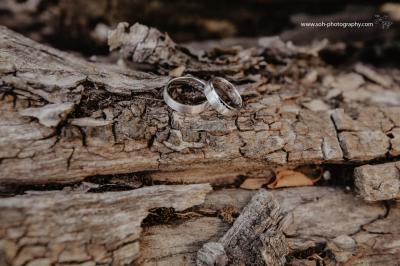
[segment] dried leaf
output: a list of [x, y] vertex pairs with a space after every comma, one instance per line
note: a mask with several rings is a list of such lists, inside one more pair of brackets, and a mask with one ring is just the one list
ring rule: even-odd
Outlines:
[[253, 190], [261, 188], [263, 185], [268, 183], [269, 181], [269, 179], [263, 178], [248, 178], [241, 184], [240, 188], [245, 189]]
[[268, 185], [268, 188], [274, 189], [277, 188], [288, 187], [307, 186], [311, 186], [315, 184], [320, 178], [312, 179], [300, 172], [298, 172], [291, 170], [279, 170], [276, 175], [276, 179], [272, 183]]

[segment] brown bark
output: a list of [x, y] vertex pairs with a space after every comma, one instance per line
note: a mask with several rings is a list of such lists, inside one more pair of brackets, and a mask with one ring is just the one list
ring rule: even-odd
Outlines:
[[325, 29], [321, 28], [317, 31], [310, 28], [300, 27], [300, 22], [341, 21], [372, 21], [375, 14], [379, 14], [386, 10], [381, 8], [384, 1], [378, 1], [367, 3], [349, 3], [343, 0], [333, 2], [321, 0], [312, 3], [305, 1], [299, 4], [292, 4], [288, 1], [255, 0], [247, 1], [245, 6], [240, 0], [214, 2], [208, 0], [192, 1], [175, 0], [171, 2], [158, 1], [96, 0], [88, 0], [84, 3], [78, 0], [62, 0], [55, 2], [42, 0], [32, 1], [3, 0], [0, 6], [0, 23], [35, 39], [50, 42], [60, 47], [90, 52], [101, 47], [101, 51], [106, 50], [106, 31], [108, 27], [115, 27], [118, 22], [125, 21], [132, 23], [139, 22], [152, 25], [170, 33], [181, 41], [197, 39], [212, 39], [234, 35], [243, 36], [265, 36], [282, 33], [283, 37], [290, 40], [308, 42], [317, 39], [329, 38], [340, 41], [359, 40], [369, 39], [373, 36], [381, 40], [394, 38], [393, 34], [389, 34], [376, 28], [366, 28], [361, 31], [354, 29]]
[[[366, 65], [353, 65], [349, 73], [348, 68], [333, 68], [322, 61], [317, 53], [329, 44], [322, 42], [310, 46], [298, 47], [275, 38], [263, 38], [258, 41], [258, 46], [250, 49], [228, 48], [200, 52], [190, 51], [178, 45], [156, 30], [136, 24], [129, 33], [123, 23], [112, 36], [125, 61], [153, 64], [154, 75], [121, 66], [90, 61], [34, 42], [5, 28], [0, 29], [0, 184], [41, 184], [78, 182], [94, 175], [123, 174], [146, 175], [155, 181], [231, 183], [240, 175], [255, 176], [277, 166], [289, 168], [305, 164], [364, 164], [386, 159], [395, 160], [399, 154], [400, 103], [398, 70], [374, 68]], [[210, 186], [204, 185], [145, 188], [131, 191], [99, 194], [66, 192], [12, 197], [0, 201], [0, 227], [1, 249], [0, 262], [43, 264], [53, 262], [91, 265], [96, 262], [117, 265], [136, 262], [144, 265], [165, 264], [182, 265], [195, 262], [197, 252], [205, 242], [218, 241], [230, 228], [217, 215], [233, 221], [235, 216], [224, 213], [227, 205], [238, 212], [247, 204], [253, 193], [249, 191], [222, 189], [211, 193], [203, 205], [179, 215], [186, 218], [168, 224], [146, 226], [141, 235], [140, 225], [152, 208], [173, 207], [177, 212], [199, 204]], [[312, 188], [286, 189], [273, 192], [287, 217], [292, 219], [284, 233], [289, 243], [289, 263], [305, 263], [305, 254], [329, 252], [322, 260], [347, 264], [393, 264], [399, 260], [398, 206], [381, 203], [367, 203], [339, 189], [316, 187]], [[170, 78], [165, 73], [182, 66], [185, 74], [194, 74], [204, 78], [214, 75], [222, 75], [237, 84], [245, 101], [245, 106], [236, 117], [223, 117], [210, 109], [198, 116], [187, 116], [171, 111], [163, 102], [159, 91]]]
[[284, 226], [284, 217], [281, 212], [279, 204], [273, 196], [265, 190], [261, 190], [253, 196], [249, 203], [243, 210], [241, 214], [235, 221], [231, 228], [216, 242], [210, 242], [205, 244], [198, 252], [196, 261], [198, 266], [208, 265], [284, 265], [286, 261], [285, 257], [290, 251], [282, 231]]
[[[69, 264], [104, 264], [123, 265], [134, 260], [141, 265], [194, 265], [197, 252], [205, 242], [216, 241], [226, 233], [230, 226], [216, 215], [229, 206], [239, 212], [248, 203], [255, 192], [238, 189], [224, 189], [210, 193], [200, 207], [182, 213], [179, 220], [170, 224], [147, 226], [142, 230], [140, 226], [149, 209], [170, 206], [180, 211], [202, 203], [205, 195], [211, 189], [205, 185], [185, 185], [183, 186], [156, 186], [126, 192], [94, 193], [49, 192], [3, 199], [0, 203], [1, 222], [0, 233], [1, 259], [15, 265], [21, 265], [28, 262], [44, 265], [52, 262], [58, 265]], [[339, 262], [345, 265], [366, 264], [394, 265], [399, 260], [400, 248], [397, 243], [400, 236], [397, 224], [400, 213], [399, 205], [386, 205], [382, 203], [366, 203], [352, 194], [339, 189], [319, 187], [284, 189], [270, 192], [276, 199], [281, 207], [282, 214], [286, 216], [286, 226], [283, 230], [290, 250], [287, 259], [291, 265], [299, 261], [306, 263], [306, 259], [303, 254], [314, 253], [325, 258], [314, 259], [330, 263]]]
[[364, 200], [369, 201], [376, 201], [396, 199], [400, 199], [400, 165], [397, 161], [393, 163], [388, 163], [373, 165], [364, 165], [356, 168], [354, 172], [355, 183], [357, 190], [359, 194]]
[[1, 200], [0, 205], [0, 261], [5, 261], [5, 265], [68, 265], [73, 264], [98, 265], [130, 265], [139, 257], [141, 226], [143, 220], [152, 208], [172, 207], [177, 211], [181, 211], [204, 202], [205, 196], [212, 188], [208, 185], [187, 185], [185, 186], [153, 186], [132, 191], [113, 193], [84, 193], [52, 192], [15, 197]]
[[[171, 111], [160, 99], [159, 90], [169, 78], [108, 65], [88, 62], [80, 58], [36, 43], [1, 27], [1, 80], [2, 88], [0, 138], [1, 154], [0, 183], [60, 183], [77, 182], [91, 175], [157, 171], [149, 175], [158, 180], [198, 182], [212, 181], [231, 182], [237, 175], [248, 175], [252, 172], [280, 165], [290, 165], [324, 163], [360, 162], [398, 155], [399, 146], [395, 138], [391, 138], [399, 128], [400, 107], [383, 107], [381, 103], [391, 102], [396, 105], [399, 98], [397, 93], [398, 83], [393, 71], [380, 75], [390, 82], [388, 87], [381, 87], [359, 75], [361, 81], [356, 84], [343, 73], [339, 72], [323, 85], [311, 76], [333, 71], [316, 57], [319, 48], [296, 47], [279, 41], [260, 48], [234, 52], [226, 63], [210, 58], [197, 59], [186, 51], [176, 52], [174, 42], [156, 41], [165, 37], [157, 31], [152, 29], [145, 39], [139, 34], [133, 44], [129, 36], [119, 35], [127, 41], [120, 48], [136, 49], [136, 53], [144, 53], [148, 55], [143, 61], [173, 65], [182, 63], [186, 66], [196, 65], [201, 73], [226, 74], [224, 70], [231, 66], [235, 76], [226, 76], [236, 82], [245, 82], [241, 89], [247, 100], [238, 117], [222, 117], [212, 110], [208, 110], [199, 116], [187, 116]], [[310, 106], [310, 96], [321, 95], [331, 96], [332, 88], [351, 102], [352, 93], [365, 94], [366, 101], [379, 100], [367, 108], [358, 103], [354, 109], [348, 109], [345, 102], [342, 109], [331, 111], [328, 104], [315, 106], [315, 101], [330, 101], [325, 98], [315, 99]], [[274, 50], [277, 57], [287, 57], [292, 67], [276, 65], [275, 69], [265, 72], [265, 62], [260, 55]], [[303, 63], [306, 55], [310, 75], [296, 85], [281, 78], [294, 79], [299, 75], [297, 64]], [[262, 73], [255, 77], [245, 73], [258, 69]], [[382, 90], [387, 94], [377, 99], [374, 95]], [[139, 25], [143, 35], [150, 29]], [[153, 61], [157, 53], [160, 61]]]
[[[399, 205], [386, 205], [382, 203], [367, 203], [354, 195], [341, 189], [322, 187], [307, 187], [305, 188], [290, 188], [270, 192], [280, 204], [282, 212], [286, 217], [287, 226], [283, 231], [289, 246], [288, 265], [307, 265], [312, 260], [329, 265], [395, 265], [399, 259], [400, 248], [396, 241], [400, 238], [397, 220], [400, 214]], [[173, 225], [158, 225], [145, 228], [141, 238], [144, 244], [141, 253], [141, 265], [194, 265], [198, 251], [206, 241], [217, 242], [230, 227], [218, 217], [195, 217], [181, 223]], [[201, 211], [209, 213], [213, 211], [220, 213], [228, 206], [236, 208], [239, 213], [256, 192], [239, 189], [223, 189], [209, 194], [205, 202], [201, 207]], [[313, 259], [309, 254], [317, 254]]]

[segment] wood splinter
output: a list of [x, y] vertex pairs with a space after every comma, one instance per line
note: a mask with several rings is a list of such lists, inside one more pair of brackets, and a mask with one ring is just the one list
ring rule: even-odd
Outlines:
[[272, 194], [263, 189], [253, 196], [249, 204], [243, 210], [241, 214], [236, 220], [233, 225], [218, 242], [208, 242], [197, 252], [197, 265], [201, 266], [208, 265], [228, 265], [246, 265], [285, 265], [285, 256], [289, 253], [289, 249], [282, 231], [285, 223], [279, 204]]

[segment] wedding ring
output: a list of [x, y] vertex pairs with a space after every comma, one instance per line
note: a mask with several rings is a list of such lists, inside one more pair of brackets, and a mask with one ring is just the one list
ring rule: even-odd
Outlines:
[[206, 98], [205, 100], [199, 104], [193, 104], [195, 105], [181, 103], [176, 100], [172, 98], [171, 94], [170, 89], [175, 86], [185, 88], [187, 85], [194, 89], [201, 91], [201, 95], [203, 95], [206, 84], [205, 82], [199, 79], [192, 77], [184, 76], [186, 77], [179, 77], [171, 79], [167, 84], [163, 92], [163, 96], [164, 100], [169, 107], [178, 112], [190, 114], [197, 114], [202, 112], [206, 108], [207, 102]]
[[213, 77], [207, 84], [204, 91], [206, 97], [210, 105], [215, 109], [222, 115], [232, 115], [236, 113], [242, 106], [242, 99], [239, 93], [233, 84], [227, 80], [223, 78], [219, 77]]

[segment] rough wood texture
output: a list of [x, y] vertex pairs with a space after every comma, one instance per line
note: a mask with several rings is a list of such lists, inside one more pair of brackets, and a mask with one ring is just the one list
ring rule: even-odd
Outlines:
[[[363, 78], [360, 74], [333, 70], [318, 58], [318, 52], [327, 43], [320, 43], [310, 47], [298, 47], [277, 39], [263, 40], [258, 48], [220, 51], [218, 55], [208, 52], [201, 57], [192, 56], [185, 50], [178, 52], [175, 44], [156, 30], [138, 24], [133, 28], [142, 33], [148, 32], [147, 37], [133, 40], [128, 31], [116, 36], [125, 40], [120, 48], [136, 47], [135, 58], [141, 58], [145, 61], [156, 57], [156, 71], [162, 73], [175, 66], [173, 62], [200, 65], [198, 75], [222, 74], [234, 82], [240, 82], [245, 104], [238, 117], [224, 118], [211, 109], [198, 116], [187, 116], [171, 111], [162, 101], [159, 91], [169, 78], [165, 76], [145, 73], [116, 66], [89, 62], [75, 56], [38, 44], [3, 27], [0, 28], [0, 87], [0, 183], [63, 183], [80, 181], [91, 175], [130, 173], [147, 171], [149, 176], [157, 180], [180, 182], [226, 182], [226, 176], [231, 183], [237, 176], [280, 165], [308, 164], [353, 161], [365, 161], [398, 154], [398, 131], [400, 127], [399, 87], [394, 70], [376, 70], [373, 74], [390, 81], [383, 87]], [[365, 103], [352, 98], [354, 94], [366, 95], [371, 107], [365, 108]], [[282, 63], [268, 64], [265, 57], [266, 53]], [[344, 96], [345, 101], [339, 104], [334, 98]], [[226, 66], [234, 71], [229, 75], [225, 72]], [[317, 76], [326, 76], [321, 82]], [[310, 96], [320, 102], [310, 101]], [[248, 71], [259, 73], [252, 76]], [[333, 111], [334, 107], [343, 107]]]
[[222, 245], [222, 252], [220, 247], [215, 244], [207, 243], [199, 250], [197, 257], [197, 265], [223, 265], [226, 260], [222, 254], [225, 253], [230, 265], [284, 265], [286, 261], [285, 258], [289, 251], [285, 237], [282, 232], [284, 223], [279, 204], [270, 192], [263, 189], [256, 193], [252, 198], [247, 206], [243, 209], [241, 214], [235, 221], [233, 225], [218, 242]]
[[[400, 247], [398, 243], [400, 236], [398, 225], [400, 209], [398, 204], [388, 205], [381, 203], [367, 203], [350, 193], [340, 189], [321, 187], [306, 187], [277, 190], [271, 192], [280, 204], [282, 211], [287, 217], [287, 227], [284, 231], [290, 248], [290, 253], [287, 258], [289, 265], [307, 265], [317, 263], [329, 265], [396, 265], [400, 258]], [[141, 260], [143, 265], [194, 265], [198, 251], [207, 242], [211, 241], [215, 242], [229, 230], [230, 226], [217, 217], [194, 217], [179, 224], [169, 225], [158, 225], [145, 228], [142, 235], [142, 247]], [[222, 189], [209, 194], [201, 209], [204, 213], [205, 210], [219, 212], [228, 206], [236, 208], [238, 212], [247, 205], [255, 192], [241, 189]]]
[[0, 262], [4, 261], [6, 265], [18, 266], [23, 265], [68, 265], [73, 264], [96, 265], [131, 265], [139, 256], [139, 238], [142, 230], [141, 223], [148, 214], [150, 209], [162, 207], [172, 207], [177, 211], [181, 211], [204, 202], [205, 196], [212, 188], [208, 185], [202, 185], [173, 186], [153, 186], [125, 192], [86, 193], [49, 192], [3, 199], [0, 202]]
[[[137, 24], [128, 29], [128, 24], [121, 24], [109, 36], [110, 48], [120, 51], [122, 59], [115, 65], [112, 57], [88, 60], [34, 42], [0, 26], [0, 189], [7, 188], [4, 184], [34, 184], [67, 183], [105, 178], [92, 175], [108, 175], [125, 174], [162, 181], [227, 183], [240, 176], [255, 176], [279, 165], [288, 168], [303, 164], [372, 163], [396, 158], [400, 153], [400, 71], [389, 67], [384, 69], [362, 64], [331, 66], [318, 53], [334, 48], [325, 40], [301, 47], [274, 37], [253, 39], [251, 46], [205, 49], [206, 45], [181, 46], [156, 29]], [[171, 207], [179, 211], [202, 203], [206, 193], [211, 189], [209, 185], [157, 186], [124, 192], [95, 194], [69, 191], [60, 191], [5, 198], [0, 203], [0, 264], [31, 265], [83, 265], [108, 264], [177, 265], [195, 264], [197, 251], [207, 242], [199, 256], [214, 251], [209, 260], [223, 265], [229, 259], [261, 262], [260, 254], [251, 249], [262, 246], [267, 263], [281, 259], [287, 250], [281, 233], [263, 234], [241, 223], [243, 218], [252, 225], [271, 221], [262, 218], [278, 205], [272, 200], [253, 209], [254, 200], [234, 222], [241, 209], [249, 202], [255, 192], [222, 188], [212, 193], [203, 205], [175, 215], [175, 220], [161, 219], [164, 224], [141, 222], [155, 207]], [[320, 264], [369, 265], [396, 265], [400, 259], [398, 220], [400, 216], [398, 202], [368, 203], [346, 191], [331, 188], [315, 187], [275, 191], [271, 192], [281, 205], [289, 226], [283, 230], [290, 250], [289, 264], [306, 264], [312, 259]], [[237, 85], [244, 99], [245, 106], [236, 117], [222, 117], [210, 109], [198, 116], [186, 116], [172, 111], [163, 103], [160, 91], [170, 77], [191, 74], [206, 79], [214, 75], [224, 76]], [[366, 200], [394, 199], [398, 193], [398, 165], [394, 163], [356, 168], [357, 186]], [[23, 19], [41, 11], [49, 1], [26, 1], [6, 0], [0, 3], [0, 11], [9, 9], [17, 18], [15, 23], [31, 25]], [[66, 21], [75, 21], [68, 9], [74, 1], [55, 1], [50, 13], [66, 7]], [[112, 1], [93, 1], [85, 10], [104, 5], [101, 9], [108, 11]], [[105, 40], [105, 26], [95, 30]], [[84, 32], [87, 19], [79, 20]], [[271, 215], [279, 221], [282, 217], [273, 211]], [[240, 249], [233, 243], [246, 242]], [[152, 75], [136, 69], [147, 69]], [[261, 224], [260, 231], [270, 224]]]
[[[354, 29], [343, 30], [330, 28], [316, 31], [310, 28], [300, 27], [300, 22], [309, 21], [371, 21], [374, 15], [382, 13], [380, 6], [385, 1], [377, 1], [365, 3], [351, 2], [341, 0], [333, 2], [322, 0], [311, 2], [305, 1], [300, 4], [290, 5], [290, 1], [253, 0], [247, 1], [245, 7], [240, 0], [222, 1], [215, 2], [207, 0], [176, 0], [169, 2], [150, 0], [88, 0], [83, 3], [78, 0], [63, 0], [55, 2], [43, 0], [28, 1], [12, 0], [3, 0], [0, 4], [0, 23], [31, 37], [35, 39], [69, 49], [74, 49], [91, 52], [100, 45], [106, 51], [106, 31], [108, 27], [114, 27], [119, 21], [126, 21], [132, 23], [139, 21], [158, 27], [163, 31], [169, 32], [180, 40], [207, 39], [213, 39], [235, 35], [242, 36], [266, 36], [282, 32], [282, 36], [290, 40], [307, 42], [328, 37], [332, 39], [342, 41], [371, 39], [371, 35], [378, 40], [396, 39], [395, 31], [383, 31], [376, 27], [365, 29], [361, 32]], [[223, 9], [227, 12], [218, 12]]]
[[359, 110], [356, 119], [351, 118], [351, 116], [342, 110], [335, 110], [332, 117], [339, 132], [338, 137], [345, 157], [353, 161], [366, 160], [374, 158], [384, 158], [388, 153], [394, 156], [398, 156], [400, 147], [397, 132], [399, 130], [400, 122], [399, 107], [376, 108], [374, 107], [366, 107], [361, 110]]
[[365, 165], [355, 168], [354, 173], [355, 180], [355, 184], [357, 191], [362, 198], [367, 201], [375, 201], [396, 199], [400, 199], [400, 162], [394, 162], [392, 163], [388, 163], [373, 165]]
[[226, 254], [224, 247], [221, 243], [217, 242], [206, 242], [202, 247], [197, 253], [196, 264], [198, 266], [209, 266], [214, 265], [219, 266], [223, 266], [228, 264], [229, 260], [228, 256]]
[[196, 254], [203, 244], [209, 241], [217, 240], [225, 232], [229, 229], [229, 226], [216, 217], [197, 217], [178, 224], [153, 226], [144, 228], [141, 238], [141, 256], [139, 259], [139, 265], [196, 265]]

